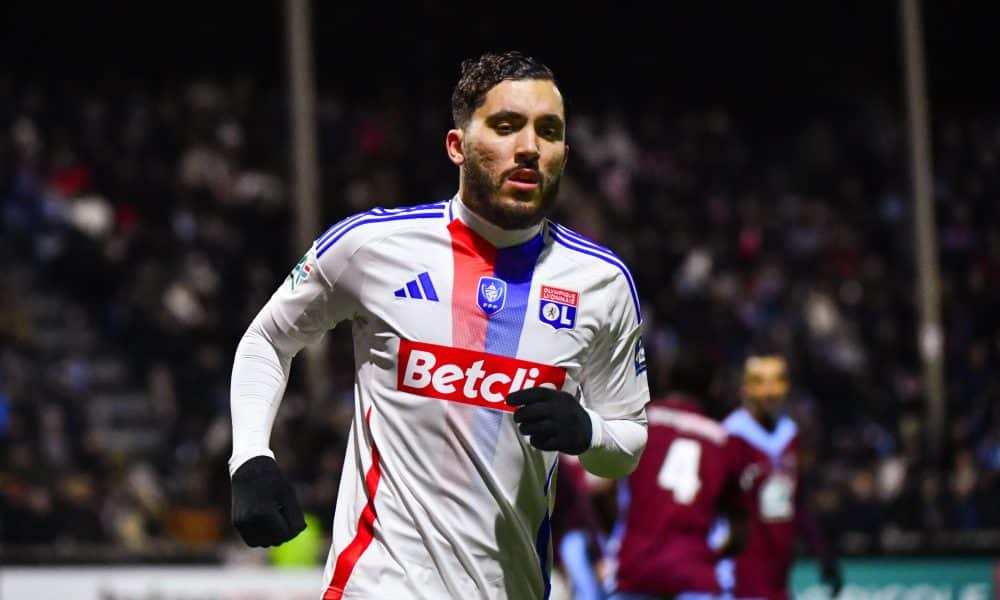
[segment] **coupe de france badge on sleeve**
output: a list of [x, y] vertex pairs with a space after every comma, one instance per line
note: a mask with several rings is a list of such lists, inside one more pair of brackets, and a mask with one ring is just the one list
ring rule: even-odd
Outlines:
[[575, 323], [579, 298], [579, 293], [573, 291], [542, 285], [541, 292], [539, 314], [540, 320], [556, 329], [573, 328]]

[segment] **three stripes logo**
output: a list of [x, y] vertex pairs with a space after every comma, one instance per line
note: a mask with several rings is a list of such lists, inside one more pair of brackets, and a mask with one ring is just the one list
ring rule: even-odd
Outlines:
[[406, 283], [404, 287], [398, 289], [394, 292], [394, 296], [400, 298], [423, 299], [434, 302], [439, 301], [436, 291], [431, 280], [428, 272], [422, 272], [416, 278]]

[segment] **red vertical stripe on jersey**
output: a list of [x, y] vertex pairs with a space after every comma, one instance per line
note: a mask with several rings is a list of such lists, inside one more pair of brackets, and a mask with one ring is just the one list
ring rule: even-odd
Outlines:
[[[381, 474], [378, 449], [372, 439], [372, 462], [365, 478], [368, 500], [359, 520], [357, 533], [354, 538], [338, 556], [331, 581], [321, 600], [341, 600], [348, 580], [356, 564], [373, 539], [376, 514], [374, 505], [375, 497]], [[366, 414], [366, 423], [370, 424], [371, 407]]]
[[448, 227], [451, 236], [454, 261], [454, 277], [452, 299], [453, 326], [452, 343], [454, 347], [481, 351], [485, 350], [488, 317], [477, 304], [479, 279], [483, 276], [493, 276], [497, 251], [495, 247], [464, 224], [458, 219], [454, 219]]

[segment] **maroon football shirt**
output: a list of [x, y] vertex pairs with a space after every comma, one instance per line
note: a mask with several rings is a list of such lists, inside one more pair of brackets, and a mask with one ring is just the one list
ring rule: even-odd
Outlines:
[[772, 431], [765, 430], [745, 409], [738, 409], [725, 419], [724, 425], [730, 436], [744, 442], [745, 464], [739, 476], [747, 509], [749, 535], [747, 546], [735, 559], [735, 596], [786, 600], [788, 596], [787, 582], [795, 551], [798, 480], [798, 437], [796, 424], [787, 417], [780, 418]]
[[722, 591], [716, 577], [717, 553], [708, 545], [708, 534], [720, 511], [721, 505], [739, 492], [736, 482], [745, 453], [735, 448], [722, 425], [701, 414], [701, 409], [690, 400], [679, 395], [650, 403], [647, 407], [648, 427], [648, 443], [639, 464], [627, 481], [629, 497], [617, 560], [616, 587], [619, 591], [664, 595], [692, 592], [718, 593]]

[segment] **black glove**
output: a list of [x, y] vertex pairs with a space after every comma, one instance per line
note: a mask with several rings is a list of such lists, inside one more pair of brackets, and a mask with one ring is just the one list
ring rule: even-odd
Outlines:
[[836, 597], [840, 592], [844, 583], [839, 567], [836, 563], [831, 563], [822, 566], [820, 580], [826, 585], [830, 586], [830, 597]]
[[231, 478], [232, 500], [232, 518], [234, 526], [248, 545], [254, 547], [276, 546], [293, 538], [306, 527], [304, 517], [291, 485], [285, 478], [275, 461], [267, 456], [259, 456], [249, 460], [238, 468]]
[[592, 434], [592, 423], [589, 415], [574, 397], [568, 393], [547, 388], [533, 387], [512, 393], [506, 397], [507, 404], [513, 407], [518, 407], [514, 414], [514, 421], [519, 424], [520, 433], [529, 437], [530, 444], [539, 450], [556, 451], [576, 455], [590, 449]]

